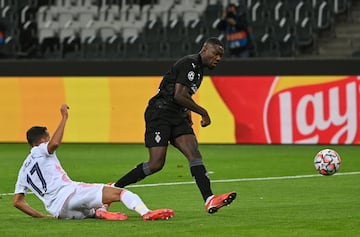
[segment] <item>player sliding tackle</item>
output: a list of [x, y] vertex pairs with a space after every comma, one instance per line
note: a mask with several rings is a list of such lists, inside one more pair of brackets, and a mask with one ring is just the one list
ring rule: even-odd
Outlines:
[[[27, 140], [31, 147], [31, 150], [19, 171], [14, 194], [13, 201], [14, 206], [32, 217], [46, 218], [73, 219], [95, 218], [111, 220], [125, 220], [128, 218], [126, 214], [118, 212], [108, 212], [108, 206], [113, 202], [123, 202], [125, 206], [141, 215], [143, 220], [148, 220], [167, 219], [174, 216], [174, 211], [170, 209], [149, 210], [139, 196], [126, 189], [118, 188], [103, 184], [92, 184], [72, 181], [62, 167], [55, 152], [61, 143], [63, 136], [65, 127], [68, 117], [68, 106], [64, 103], [60, 109], [62, 118], [51, 139], [46, 127], [34, 126], [27, 131]], [[30, 190], [44, 203], [46, 210], [52, 215], [43, 214], [29, 205], [25, 200], [26, 194]]]

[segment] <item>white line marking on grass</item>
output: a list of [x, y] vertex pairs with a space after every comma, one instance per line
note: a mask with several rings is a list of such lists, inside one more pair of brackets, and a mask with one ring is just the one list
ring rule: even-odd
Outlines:
[[[319, 174], [314, 174], [310, 175], [305, 175], [285, 176], [271, 177], [249, 178], [232, 179], [222, 180], [211, 180], [212, 183], [223, 183], [238, 182], [259, 181], [279, 180], [296, 179], [308, 178], [319, 177], [326, 177]], [[192, 181], [188, 181], [190, 182], [180, 182], [164, 183], [148, 184], [144, 184], [132, 185], [126, 186], [129, 188], [152, 187], [163, 186], [169, 186], [182, 185], [193, 184], [196, 182]], [[342, 176], [355, 175], [359, 175], [360, 171], [356, 172], [347, 172], [337, 173], [332, 176]], [[2, 196], [6, 196], [13, 195], [13, 193], [2, 193], [4, 194], [0, 194], [0, 198]], [[34, 194], [31, 192], [27, 193], [30, 194]]]
[[[303, 175], [287, 176], [271, 177], [251, 178], [232, 179], [222, 180], [211, 180], [211, 183], [224, 183], [237, 182], [258, 181], [278, 180], [295, 179], [307, 178], [318, 177], [326, 177], [319, 174], [315, 174], [311, 175]], [[146, 187], [162, 186], [181, 185], [192, 184], [196, 183], [193, 181], [189, 181], [191, 182], [180, 182], [166, 183], [148, 184], [130, 185], [129, 188]], [[335, 176], [356, 175], [360, 175], [360, 172], [347, 172], [345, 173], [339, 173], [332, 175]]]

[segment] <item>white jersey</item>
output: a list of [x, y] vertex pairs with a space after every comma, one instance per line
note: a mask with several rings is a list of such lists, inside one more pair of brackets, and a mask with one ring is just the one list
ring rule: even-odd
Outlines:
[[15, 188], [15, 194], [22, 193], [26, 194], [29, 189], [36, 194], [39, 199], [43, 202], [47, 211], [57, 218], [66, 200], [75, 190], [77, 182], [73, 182], [68, 176], [61, 166], [55, 152], [53, 154], [49, 154], [47, 149], [48, 141], [47, 143], [43, 143], [38, 146], [32, 148], [30, 153], [25, 160], [19, 172], [17, 182]]

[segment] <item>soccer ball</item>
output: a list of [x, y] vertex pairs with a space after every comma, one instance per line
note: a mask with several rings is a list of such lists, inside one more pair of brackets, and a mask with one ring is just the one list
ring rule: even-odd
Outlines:
[[340, 168], [341, 163], [341, 159], [338, 153], [335, 151], [331, 149], [324, 149], [319, 152], [315, 155], [314, 161], [315, 169], [322, 175], [332, 175], [336, 173]]

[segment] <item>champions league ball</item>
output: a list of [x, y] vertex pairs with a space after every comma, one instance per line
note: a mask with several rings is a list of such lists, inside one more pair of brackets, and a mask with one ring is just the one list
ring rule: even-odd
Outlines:
[[341, 159], [338, 153], [335, 151], [331, 149], [324, 149], [319, 152], [315, 155], [314, 162], [315, 168], [321, 175], [325, 175], [327, 176], [335, 174], [340, 168], [341, 164]]

